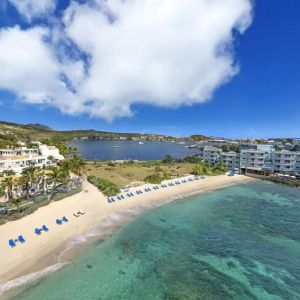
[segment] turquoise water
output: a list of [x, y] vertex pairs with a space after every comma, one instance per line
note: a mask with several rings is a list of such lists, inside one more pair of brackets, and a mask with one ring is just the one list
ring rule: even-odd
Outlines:
[[61, 270], [43, 279], [17, 297], [19, 299], [191, 299], [300, 299], [300, 190], [263, 182], [256, 182], [224, 189], [173, 202], [155, 209], [137, 218], [105, 241], [92, 244], [75, 262]]

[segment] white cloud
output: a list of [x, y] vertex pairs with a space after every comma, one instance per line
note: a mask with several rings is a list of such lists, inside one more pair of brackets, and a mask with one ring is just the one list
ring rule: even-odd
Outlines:
[[[50, 36], [49, 30], [44, 28], [35, 28], [24, 31], [17, 27], [0, 31], [0, 88], [12, 90], [22, 99], [31, 103], [46, 103], [57, 107], [64, 112], [71, 114], [87, 113], [92, 116], [104, 118], [108, 120], [119, 117], [132, 115], [131, 104], [143, 103], [167, 107], [175, 107], [205, 102], [210, 99], [217, 88], [231, 79], [238, 71], [238, 67], [235, 63], [232, 51], [234, 39], [233, 30], [243, 33], [251, 23], [251, 0], [115, 0], [99, 1], [83, 5], [73, 2], [64, 14], [64, 31], [58, 30], [54, 31], [55, 43], [50, 44], [45, 42], [45, 38]], [[85, 71], [83, 60], [68, 59], [64, 56], [58, 60], [57, 56], [59, 36], [70, 39], [83, 52], [89, 56], [89, 67]], [[62, 79], [62, 74], [67, 77], [67, 81]], [[72, 86], [72, 92], [67, 88]]]
[[56, 0], [9, 0], [10, 3], [15, 6], [19, 13], [25, 17], [28, 21], [30, 21], [34, 18], [44, 16], [48, 13], [52, 12], [55, 10], [56, 4]]

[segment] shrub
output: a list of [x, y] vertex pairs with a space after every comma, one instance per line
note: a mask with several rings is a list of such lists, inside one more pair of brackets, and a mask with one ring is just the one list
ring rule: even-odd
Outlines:
[[110, 181], [106, 179], [94, 176], [88, 176], [88, 181], [94, 185], [106, 195], [108, 196], [112, 196], [116, 195], [120, 193], [120, 190], [117, 185]]

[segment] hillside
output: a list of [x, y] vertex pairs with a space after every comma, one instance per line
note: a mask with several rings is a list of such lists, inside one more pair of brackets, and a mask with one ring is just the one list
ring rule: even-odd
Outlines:
[[168, 136], [164, 136], [152, 134], [126, 133], [118, 133], [92, 130], [82, 130], [60, 131], [56, 131], [44, 125], [40, 124], [28, 124], [26, 125], [0, 121], [0, 147], [2, 142], [6, 141], [6, 145], [10, 140], [12, 144], [18, 140], [25, 141], [43, 140], [48, 139], [61, 141], [63, 142], [73, 140], [87, 140], [110, 139], [117, 139], [121, 137], [130, 139], [135, 137], [138, 138], [142, 137], [152, 139], [157, 139], [162, 136], [165, 139], [173, 139], [173, 137]]

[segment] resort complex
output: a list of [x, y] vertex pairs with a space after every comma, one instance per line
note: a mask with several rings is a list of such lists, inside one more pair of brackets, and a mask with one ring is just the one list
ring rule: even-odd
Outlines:
[[[295, 176], [299, 176], [300, 172], [300, 151], [298, 151], [299, 143], [299, 139], [294, 139], [292, 144], [288, 143], [277, 143], [271, 140], [265, 144], [257, 143], [254, 142], [250, 143], [236, 142], [224, 140], [218, 144], [218, 147], [209, 141], [198, 144], [197, 146], [200, 150], [200, 156], [203, 160], [213, 164], [217, 163], [221, 163], [230, 170], [235, 170], [242, 174], [251, 173], [262, 173], [260, 174], [270, 173]], [[227, 149], [231, 146], [234, 147], [236, 151], [224, 151], [223, 148]]]
[[25, 147], [14, 149], [0, 149], [0, 174], [4, 171], [12, 171], [16, 173], [16, 174], [20, 174], [24, 168], [31, 166], [40, 167], [44, 167], [54, 165], [56, 161], [60, 161], [65, 158], [60, 154], [58, 149], [54, 146], [49, 146], [37, 143], [36, 147], [29, 149]]

